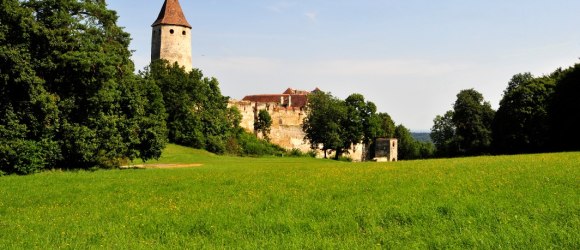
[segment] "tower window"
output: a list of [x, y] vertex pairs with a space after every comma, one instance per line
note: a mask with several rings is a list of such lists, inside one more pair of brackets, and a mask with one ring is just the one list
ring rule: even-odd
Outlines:
[[172, 29], [170, 29], [170, 34], [174, 34], [174, 30]]
[[182, 31], [182, 35], [186, 35], [186, 31]]

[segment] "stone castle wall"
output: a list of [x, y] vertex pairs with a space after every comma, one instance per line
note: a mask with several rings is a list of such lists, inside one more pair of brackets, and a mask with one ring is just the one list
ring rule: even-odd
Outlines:
[[[298, 149], [305, 153], [311, 150], [310, 144], [304, 140], [305, 134], [302, 129], [303, 120], [307, 115], [305, 110], [295, 107], [282, 107], [277, 103], [261, 103], [246, 101], [229, 100], [229, 106], [236, 106], [242, 115], [242, 120], [240, 126], [249, 132], [254, 133], [254, 120], [260, 110], [267, 110], [272, 119], [272, 124], [270, 134], [270, 141], [286, 149]], [[363, 144], [356, 144], [349, 152], [348, 156], [355, 161], [361, 161], [366, 157], [368, 150]], [[317, 153], [319, 157], [323, 157], [324, 153], [319, 149]]]
[[304, 137], [305, 135], [302, 129], [302, 124], [303, 120], [306, 115], [305, 111], [299, 108], [291, 107], [289, 108], [281, 107], [276, 103], [260, 103], [245, 101], [230, 100], [229, 105], [237, 107], [242, 115], [242, 120], [240, 126], [249, 132], [254, 133], [254, 121], [257, 114], [260, 110], [267, 110], [272, 119], [272, 122], [270, 134], [271, 142], [287, 149], [298, 149], [304, 152], [308, 152], [310, 149], [310, 144], [304, 141]]

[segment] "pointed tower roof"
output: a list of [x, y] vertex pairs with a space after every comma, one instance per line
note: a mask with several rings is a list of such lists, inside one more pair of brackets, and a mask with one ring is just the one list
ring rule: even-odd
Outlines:
[[183, 26], [185, 27], [192, 28], [186, 19], [178, 0], [165, 0], [161, 10], [157, 19], [151, 26], [155, 26], [163, 24]]

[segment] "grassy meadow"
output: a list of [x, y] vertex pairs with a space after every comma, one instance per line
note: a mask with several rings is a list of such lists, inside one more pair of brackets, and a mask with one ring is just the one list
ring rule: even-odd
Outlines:
[[387, 163], [350, 163], [308, 158], [244, 158], [217, 156], [201, 151], [170, 145], [160, 161], [152, 164], [173, 163], [198, 163], [203, 165], [190, 168], [113, 170], [67, 172], [55, 171], [26, 176], [0, 176], [0, 249], [80, 248], [139, 249], [145, 248], [166, 249], [184, 248], [305, 249], [446, 248], [468, 248], [499, 249], [503, 248], [542, 249], [551, 248], [580, 249], [580, 153], [568, 153], [430, 160]]

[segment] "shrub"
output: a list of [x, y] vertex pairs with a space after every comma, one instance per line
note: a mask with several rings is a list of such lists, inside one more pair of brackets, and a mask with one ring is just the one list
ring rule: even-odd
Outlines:
[[28, 174], [37, 172], [43, 169], [46, 165], [43, 155], [43, 151], [40, 145], [36, 142], [28, 140], [13, 140], [0, 143], [0, 171], [19, 174]]
[[302, 151], [296, 148], [294, 148], [288, 152], [288, 156], [295, 157], [300, 157], [304, 156], [304, 152], [303, 154]]
[[286, 150], [285, 150], [279, 146], [257, 138], [253, 134], [243, 131], [238, 136], [238, 141], [241, 151], [239, 155], [244, 156], [255, 156], [276, 155], [282, 155], [286, 154]]
[[313, 158], [316, 158], [318, 154], [316, 151], [317, 150], [312, 150], [308, 151], [307, 155]]
[[340, 161], [347, 162], [351, 162], [354, 160], [349, 156], [340, 156], [338, 160]]

